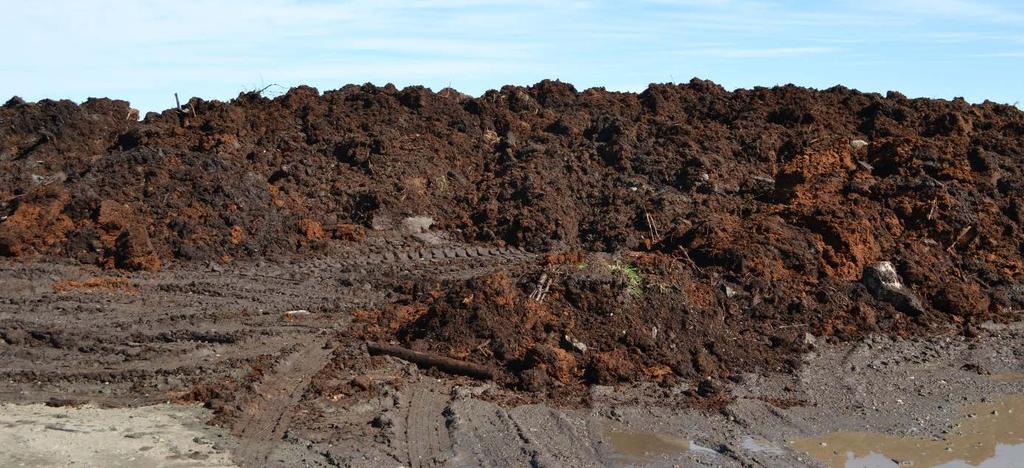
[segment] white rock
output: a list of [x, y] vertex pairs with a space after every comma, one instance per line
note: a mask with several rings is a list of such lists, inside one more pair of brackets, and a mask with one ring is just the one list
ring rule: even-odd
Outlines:
[[411, 233], [423, 233], [428, 231], [435, 221], [432, 217], [424, 216], [417, 216], [415, 217], [409, 217], [402, 220], [402, 225], [403, 229]]

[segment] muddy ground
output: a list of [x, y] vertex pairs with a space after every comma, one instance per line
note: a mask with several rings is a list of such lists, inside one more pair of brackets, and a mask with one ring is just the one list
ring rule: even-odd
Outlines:
[[[597, 466], [648, 465], [766, 466], [815, 464], [810, 456], [790, 443], [838, 431], [864, 431], [897, 436], [949, 438], [965, 405], [1024, 392], [1024, 329], [1019, 325], [984, 325], [970, 339], [955, 331], [913, 340], [876, 336], [854, 343], [815, 342], [801, 357], [798, 371], [782, 374], [769, 369], [739, 373], [721, 383], [726, 398], [710, 407], [694, 396], [695, 384], [650, 382], [589, 386], [576, 405], [547, 400], [542, 392], [523, 392], [502, 385], [425, 370], [390, 356], [369, 358], [361, 341], [342, 338], [355, 325], [351, 312], [389, 301], [388, 291], [371, 282], [349, 284], [337, 274], [344, 268], [327, 258], [287, 266], [255, 262], [195, 269], [116, 275], [91, 267], [64, 264], [3, 262], [0, 286], [5, 292], [0, 317], [8, 332], [0, 348], [0, 396], [7, 403], [0, 432], [3, 448], [29, 467], [76, 463], [132, 466], [161, 453], [160, 464], [215, 467], [226, 461], [244, 466]], [[209, 428], [149, 423], [166, 419], [167, 410], [149, 406], [168, 402], [183, 407], [176, 420], [210, 422]], [[109, 426], [76, 407], [138, 408], [130, 421], [112, 413]], [[511, 255], [476, 262], [471, 270], [476, 275], [532, 260]], [[44, 448], [51, 431], [77, 442], [57, 454]], [[407, 273], [457, 277], [465, 273], [440, 265]], [[1013, 443], [999, 434], [988, 434], [985, 449], [995, 454], [996, 442]], [[24, 408], [26, 404], [47, 404], [49, 413]], [[195, 404], [206, 405], [205, 414], [189, 414]], [[111, 447], [97, 454], [95, 443]], [[287, 314], [301, 308], [310, 314]]]
[[[898, 339], [913, 354], [943, 338], [982, 347], [1019, 337], [1015, 328], [992, 333], [991, 327], [1019, 322], [1024, 305], [1024, 113], [1015, 107], [862, 93], [840, 87], [819, 91], [790, 86], [731, 91], [696, 79], [685, 85], [652, 85], [642, 93], [616, 93], [547, 81], [528, 87], [506, 87], [474, 99], [449, 89], [349, 86], [328, 93], [302, 86], [272, 100], [250, 92], [228, 103], [193, 98], [180, 108], [140, 118], [127, 102], [111, 100], [24, 102], [14, 97], [0, 108], [0, 340], [0, 393], [8, 402], [137, 407], [167, 401], [207, 406], [213, 423], [238, 437], [233, 459], [242, 464], [482, 463], [605, 464], [619, 460], [604, 447], [606, 422], [625, 406], [657, 420], [710, 421], [755, 403], [774, 415], [848, 408], [849, 389], [805, 383], [808, 374], [867, 376], [865, 367], [843, 371], [830, 361], [812, 361], [821, 350], [853, 349], [865, 340]], [[694, 462], [706, 455], [721, 463], [751, 463], [718, 428], [707, 436], [659, 439], [662, 449], [696, 437], [706, 449], [672, 454]], [[367, 353], [371, 341], [461, 362], [485, 381]], [[980, 365], [950, 353], [937, 369], [955, 376]], [[565, 436], [551, 440], [530, 435], [546, 427]], [[890, 384], [879, 379], [866, 385], [866, 396]], [[832, 419], [791, 432], [810, 435]], [[751, 431], [779, 444], [788, 432], [772, 436]], [[1001, 365], [1018, 369], [1017, 354]], [[795, 463], [791, 450], [774, 455]]]

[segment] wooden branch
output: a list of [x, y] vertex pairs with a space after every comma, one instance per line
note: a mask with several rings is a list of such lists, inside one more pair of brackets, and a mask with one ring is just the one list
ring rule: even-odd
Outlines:
[[366, 342], [367, 350], [370, 355], [389, 355], [415, 364], [425, 368], [434, 368], [450, 374], [463, 375], [483, 380], [491, 380], [494, 376], [493, 370], [487, 367], [434, 354], [415, 351], [403, 347], [372, 342]]

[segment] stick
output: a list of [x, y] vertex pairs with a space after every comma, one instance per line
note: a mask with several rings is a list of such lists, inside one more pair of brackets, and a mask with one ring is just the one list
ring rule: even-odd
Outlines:
[[653, 218], [646, 209], [645, 203], [642, 207], [645, 215], [645, 219], [648, 224], [649, 228], [652, 238], [651, 237], [652, 242], [659, 241], [660, 237], [658, 230]]
[[181, 112], [180, 100], [179, 101], [178, 93], [175, 92], [174, 95], [176, 103], [176, 110], [179, 112]]
[[973, 225], [969, 225], [961, 230], [955, 240], [950, 245], [946, 250], [950, 253], [952, 253], [959, 242], [973, 227]]
[[366, 342], [367, 350], [370, 355], [389, 355], [415, 364], [425, 368], [434, 368], [450, 374], [463, 375], [483, 380], [491, 380], [494, 376], [493, 370], [487, 367], [438, 355], [414, 351], [403, 347], [372, 342]]
[[548, 277], [546, 273], [541, 275], [541, 276], [536, 286], [534, 291], [529, 295], [530, 299], [538, 302], [542, 302], [546, 296], [550, 288], [552, 281], [552, 279]]
[[263, 91], [264, 92], [271, 87], [276, 86], [281, 86], [275, 83], [271, 84], [267, 85], [261, 89], [256, 92], [257, 95], [262, 96]]

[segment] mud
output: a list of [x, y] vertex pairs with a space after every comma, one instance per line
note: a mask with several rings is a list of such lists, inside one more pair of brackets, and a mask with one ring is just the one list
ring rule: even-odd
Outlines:
[[605, 435], [610, 442], [613, 450], [621, 454], [626, 458], [639, 459], [651, 459], [658, 456], [673, 455], [690, 450], [692, 446], [692, 442], [677, 439], [657, 433], [630, 432], [615, 430], [610, 430]]
[[[798, 414], [822, 396], [812, 391], [751, 390], [752, 381], [799, 380], [817, 351], [881, 340], [964, 339], [983, 344], [993, 324], [1018, 322], [1024, 309], [1022, 209], [1024, 114], [1012, 106], [881, 96], [840, 88], [818, 91], [789, 86], [728, 92], [698, 79], [684, 85], [653, 85], [642, 93], [616, 93], [546, 81], [530, 87], [506, 87], [474, 99], [450, 90], [356, 86], [323, 93], [301, 86], [274, 100], [247, 93], [229, 103], [192, 99], [183, 107], [136, 120], [127, 102], [100, 99], [82, 103], [12, 100], [0, 108], [0, 256], [1, 395], [6, 401], [132, 405], [203, 402], [239, 441], [234, 460], [244, 465], [305, 464], [500, 464], [496, 460], [559, 465], [615, 464], [621, 456], [603, 436], [609, 409], [616, 391], [637, 408], [688, 408], [714, 415], [754, 410]], [[658, 454], [648, 464], [680, 458], [702, 463], [800, 462], [779, 434], [817, 435], [807, 427], [735, 438], [686, 434], [653, 423], [620, 431], [652, 433], [710, 449]], [[493, 368], [494, 381], [480, 382], [365, 353], [365, 341], [382, 342]], [[545, 430], [569, 435], [552, 439], [531, 432]]]
[[[133, 407], [170, 401], [185, 404], [200, 402], [212, 410], [209, 423], [224, 429], [223, 447], [242, 466], [360, 466], [402, 464], [406, 466], [465, 465], [516, 466], [533, 463], [541, 466], [795, 465], [814, 464], [814, 459], [790, 443], [836, 432], [872, 432], [896, 439], [943, 437], [963, 415], [964, 407], [1006, 395], [1024, 395], [1024, 336], [1019, 325], [980, 325], [970, 338], [955, 330], [926, 339], [874, 336], [852, 343], [817, 342], [798, 356], [797, 372], [784, 374], [771, 370], [738, 373], [719, 382], [720, 392], [700, 396], [701, 381], [647, 381], [589, 386], [572, 400], [495, 383], [449, 376], [388, 357], [368, 357], [361, 340], [345, 339], [346, 334], [363, 326], [342, 309], [365, 310], [390, 303], [392, 291], [343, 277], [341, 262], [322, 259], [285, 267], [259, 262], [210, 265], [207, 269], [124, 274], [123, 281], [109, 282], [109, 271], [75, 265], [4, 263], [0, 286], [6, 292], [0, 310], [3, 332], [0, 396], [9, 403]], [[469, 274], [454, 262], [426, 262], [402, 275], [458, 280]], [[525, 260], [503, 256], [467, 264], [470, 274], [488, 276]], [[644, 448], [616, 446], [614, 433], [625, 433]], [[117, 288], [54, 288], [55, 284], [112, 284]], [[673, 450], [651, 440], [676, 442]]]
[[131, 467], [154, 466], [177, 467], [234, 467], [224, 433], [204, 423], [211, 416], [200, 408], [172, 405], [161, 405], [137, 408], [53, 407], [36, 404], [22, 406], [3, 403], [0, 407], [0, 465], [14, 467]]
[[1024, 452], [1024, 396], [1000, 397], [997, 401], [972, 405], [964, 408], [961, 418], [944, 430], [940, 439], [902, 438], [870, 433], [847, 432], [830, 434], [820, 437], [795, 441], [793, 447], [811, 454], [832, 467], [861, 463], [867, 464], [867, 460], [880, 457], [897, 465], [908, 464], [915, 466], [937, 466], [957, 463], [971, 466], [994, 465], [1013, 466]]

